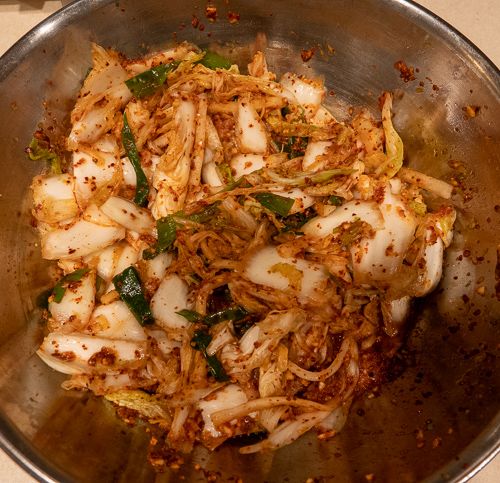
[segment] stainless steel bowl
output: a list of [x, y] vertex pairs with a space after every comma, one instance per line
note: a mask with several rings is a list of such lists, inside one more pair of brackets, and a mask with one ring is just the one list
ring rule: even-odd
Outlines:
[[[195, 462], [218, 475], [220, 481], [239, 476], [245, 481], [304, 481], [310, 476], [322, 481], [365, 481], [365, 475], [375, 474], [377, 481], [464, 481], [495, 455], [499, 448], [500, 372], [498, 362], [500, 316], [497, 243], [500, 224], [500, 181], [499, 72], [476, 48], [444, 22], [407, 0], [266, 0], [218, 2], [218, 22], [210, 23], [204, 16], [204, 2], [145, 0], [138, 1], [83, 0], [74, 2], [27, 34], [0, 60], [0, 156], [4, 173], [0, 180], [0, 264], [5, 271], [1, 281], [0, 332], [0, 445], [32, 475], [44, 481], [179, 481], [182, 475], [189, 481], [205, 481], [205, 473], [192, 469]], [[343, 434], [326, 443], [319, 443], [313, 434], [274, 454], [242, 456], [229, 445], [211, 454], [200, 447], [180, 472], [155, 476], [145, 461], [147, 438], [142, 428], [130, 428], [116, 418], [110, 406], [86, 394], [64, 392], [59, 388], [62, 378], [42, 364], [34, 354], [43, 332], [35, 302], [36, 295], [48, 286], [47, 265], [40, 257], [35, 235], [29, 224], [28, 185], [40, 167], [24, 158], [23, 150], [41, 119], [63, 131], [71, 102], [89, 65], [91, 41], [116, 48], [133, 57], [177, 39], [204, 45], [214, 41], [232, 45], [232, 54], [244, 60], [247, 46], [260, 31], [268, 36], [267, 56], [274, 71], [292, 70], [323, 75], [335, 93], [328, 101], [340, 117], [353, 105], [364, 104], [376, 109], [377, 97], [386, 88], [397, 94], [395, 124], [402, 134], [410, 164], [437, 176], [454, 177], [462, 189], [454, 198], [461, 216], [454, 243], [448, 253], [443, 281], [436, 294], [416, 304], [412, 328], [392, 381], [371, 397], [356, 403]], [[415, 67], [416, 81], [403, 82], [393, 64], [400, 59]], [[314, 59], [302, 64], [300, 49], [316, 48]], [[240, 14], [240, 21], [232, 26], [226, 18], [229, 10]], [[465, 112], [467, 106], [480, 106], [477, 117], [470, 118]], [[193, 13], [206, 26], [204, 30], [192, 28]]]

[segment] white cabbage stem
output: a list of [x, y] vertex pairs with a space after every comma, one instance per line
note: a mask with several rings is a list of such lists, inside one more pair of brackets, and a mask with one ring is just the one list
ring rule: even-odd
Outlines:
[[49, 303], [49, 311], [53, 319], [56, 321], [60, 331], [67, 332], [71, 332], [80, 330], [84, 328], [88, 322], [94, 309], [95, 297], [95, 271], [89, 271], [83, 275], [79, 281], [68, 283], [61, 301], [57, 302], [52, 299]]
[[238, 110], [236, 124], [236, 133], [238, 140], [240, 149], [242, 153], [266, 154], [267, 148], [267, 139], [266, 130], [255, 109], [248, 100], [240, 100], [238, 104]]
[[236, 179], [249, 174], [253, 172], [261, 169], [266, 166], [263, 154], [238, 154], [232, 158], [230, 164]]
[[264, 450], [274, 450], [289, 444], [297, 439], [323, 420], [328, 417], [331, 411], [323, 411], [309, 412], [297, 416], [295, 420], [287, 421], [283, 423], [272, 432], [267, 439], [256, 444], [243, 447], [238, 451], [242, 454], [249, 454], [258, 452]]
[[295, 74], [291, 73], [285, 73], [280, 80], [281, 85], [288, 91], [292, 93], [295, 100], [304, 107], [306, 118], [311, 119], [319, 109], [325, 95], [325, 89], [322, 83], [323, 82], [302, 78]]
[[439, 179], [435, 178], [409, 168], [401, 168], [398, 173], [398, 175], [402, 180], [416, 185], [436, 195], [445, 199], [451, 198], [453, 187], [448, 183]]
[[56, 223], [73, 218], [78, 215], [79, 209], [73, 192], [74, 186], [74, 177], [69, 174], [62, 174], [49, 176], [45, 175], [36, 176], [33, 180], [31, 187], [33, 191], [33, 214], [37, 220], [48, 223]]
[[287, 397], [278, 396], [251, 400], [245, 403], [231, 409], [223, 410], [218, 411], [212, 414], [212, 421], [216, 427], [228, 421], [242, 417], [254, 412], [279, 406], [284, 406], [300, 408], [319, 411], [330, 411], [330, 409], [325, 405], [304, 399], [295, 398], [291, 399]]
[[178, 276], [173, 274], [163, 279], [158, 289], [151, 300], [151, 310], [157, 324], [166, 329], [185, 329], [189, 326], [190, 322], [176, 312], [189, 308], [188, 297], [188, 285]]
[[331, 141], [310, 141], [307, 145], [304, 155], [302, 163], [302, 167], [303, 171], [310, 172], [314, 172], [319, 171], [325, 168], [325, 162], [321, 162], [316, 159], [320, 156], [324, 156], [327, 152], [332, 143]]
[[374, 230], [378, 230], [384, 227], [384, 220], [379, 205], [371, 201], [364, 201], [354, 200], [345, 203], [338, 207], [330, 215], [323, 217], [316, 217], [307, 222], [301, 229], [307, 235], [315, 237], [324, 237], [332, 234], [334, 229], [338, 228], [344, 223], [351, 223], [360, 220], [370, 225]]
[[123, 179], [122, 166], [119, 156], [119, 149], [115, 140], [109, 136], [103, 138], [92, 147], [81, 146], [73, 153], [72, 160], [73, 172], [75, 179], [75, 194], [78, 204], [81, 209], [85, 209], [89, 204], [93, 202], [99, 205], [103, 203], [116, 189]]
[[305, 380], [314, 382], [323, 381], [335, 374], [341, 367], [352, 343], [350, 338], [346, 338], [342, 343], [339, 352], [328, 368], [315, 372], [306, 370], [300, 367], [296, 364], [290, 361], [288, 364], [288, 369], [295, 375]]
[[90, 328], [93, 334], [102, 337], [113, 339], [145, 341], [147, 337], [144, 330], [123, 301], [116, 301], [109, 304], [99, 306], [92, 312]]
[[96, 251], [100, 250], [117, 242], [125, 237], [125, 229], [119, 225], [111, 226], [106, 226], [100, 225], [83, 220], [79, 220], [70, 226], [51, 231], [42, 236], [41, 242], [43, 258], [51, 260], [62, 259], [72, 259], [84, 256]]
[[60, 372], [68, 374], [75, 374], [99, 372], [111, 372], [128, 365], [135, 365], [144, 359], [146, 346], [144, 342], [110, 339], [79, 334], [69, 334], [51, 333], [44, 340], [37, 353], [49, 366]]
[[280, 290], [285, 290], [292, 288], [298, 292], [302, 298], [313, 298], [316, 291], [321, 289], [328, 277], [326, 270], [321, 266], [303, 259], [290, 257], [284, 257], [280, 256], [276, 248], [272, 246], [268, 246], [255, 253], [248, 262], [245, 271], [245, 276], [254, 283], [271, 287]]
[[176, 104], [174, 136], [166, 152], [162, 157], [153, 175], [153, 185], [157, 191], [156, 197], [151, 207], [154, 218], [158, 219], [181, 210], [184, 204], [187, 193], [191, 166], [191, 156], [193, 149], [195, 137], [196, 109], [194, 102], [187, 100], [181, 100]]
[[155, 223], [149, 211], [138, 206], [134, 203], [128, 200], [119, 197], [111, 196], [100, 208], [102, 212], [117, 223], [123, 226], [128, 230], [134, 231], [140, 234], [153, 234], [155, 230]]
[[[213, 415], [222, 412], [230, 411], [236, 407], [241, 407], [241, 405], [246, 403], [248, 399], [245, 393], [238, 385], [231, 384], [211, 395], [209, 400], [203, 400], [198, 403], [199, 408], [201, 409], [204, 422], [204, 431], [207, 431], [212, 437], [219, 437], [223, 435], [216, 429], [217, 424], [214, 423], [213, 419]], [[235, 418], [229, 418], [226, 422], [230, 421]]]

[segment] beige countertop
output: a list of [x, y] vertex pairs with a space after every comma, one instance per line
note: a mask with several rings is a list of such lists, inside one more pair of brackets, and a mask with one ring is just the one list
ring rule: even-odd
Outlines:
[[[470, 39], [498, 66], [500, 66], [500, 0], [419, 0], [417, 1], [447, 21]], [[0, 55], [25, 33], [49, 15], [68, 2], [56, 0], [43, 1], [31, 0], [27, 1], [1, 0], [0, 5]], [[31, 477], [5, 454], [0, 449], [0, 483], [30, 483], [34, 481]], [[495, 483], [499, 481], [500, 467], [500, 455], [473, 479], [470, 483]]]

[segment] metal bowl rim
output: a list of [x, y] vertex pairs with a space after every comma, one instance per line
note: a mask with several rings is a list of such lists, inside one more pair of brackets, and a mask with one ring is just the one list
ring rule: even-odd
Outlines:
[[[36, 46], [40, 42], [50, 37], [53, 31], [59, 30], [79, 17], [85, 15], [89, 9], [97, 9], [110, 3], [113, 0], [73, 0], [72, 2], [58, 10], [27, 32], [0, 57], [0, 84], [10, 73]], [[410, 16], [413, 21], [418, 21], [437, 33], [445, 42], [458, 44], [482, 67], [484, 80], [490, 81], [495, 96], [500, 99], [500, 69], [473, 42], [451, 25], [433, 12], [411, 0], [378, 0], [389, 4], [398, 11]], [[473, 477], [500, 453], [500, 411], [484, 430], [457, 457], [425, 480], [430, 483], [446, 480], [462, 483]], [[15, 430], [12, 424], [4, 415], [0, 414], [0, 448], [32, 477], [41, 482], [52, 483], [70, 481], [62, 471], [48, 464], [39, 457], [24, 437]], [[466, 465], [461, 462], [467, 460], [471, 462]]]

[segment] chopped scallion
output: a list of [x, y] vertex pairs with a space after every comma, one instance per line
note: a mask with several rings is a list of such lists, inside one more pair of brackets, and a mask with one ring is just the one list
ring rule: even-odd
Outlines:
[[206, 51], [204, 56], [198, 63], [210, 69], [214, 70], [218, 68], [228, 70], [232, 65], [231, 61], [220, 55], [214, 52], [210, 51]]
[[179, 64], [179, 62], [173, 62], [168, 64], [161, 64], [143, 72], [125, 81], [125, 83], [133, 95], [137, 98], [145, 97], [151, 95], [160, 87], [165, 83], [168, 73], [172, 72]]
[[146, 299], [143, 291], [139, 275], [137, 271], [133, 266], [130, 266], [113, 278], [113, 283], [121, 298], [126, 304], [134, 315], [141, 325], [152, 324], [154, 320], [149, 304]]
[[280, 215], [284, 217], [288, 216], [290, 210], [294, 203], [293, 199], [285, 197], [273, 193], [263, 192], [254, 195], [255, 199], [263, 206], [269, 210]]
[[166, 216], [166, 217], [158, 219], [156, 223], [157, 229], [158, 239], [155, 247], [144, 251], [143, 254], [143, 258], [147, 260], [154, 258], [158, 255], [170, 249], [176, 239], [177, 233], [177, 224], [174, 217], [171, 215]]
[[126, 114], [124, 113], [123, 117], [122, 142], [128, 157], [134, 169], [136, 176], [136, 192], [134, 202], [139, 206], [146, 206], [148, 201], [149, 187], [147, 179], [141, 165], [140, 157], [136, 146], [134, 137], [129, 125]]
[[206, 360], [208, 367], [210, 372], [216, 380], [221, 382], [230, 380], [229, 378], [225, 371], [225, 370], [221, 363], [215, 355], [210, 355], [207, 353], [207, 349], [212, 339], [212, 337], [205, 331], [196, 331], [191, 341], [191, 346], [195, 349], [201, 351]]
[[54, 302], [59, 303], [61, 302], [63, 298], [66, 291], [66, 284], [69, 282], [76, 282], [81, 280], [91, 269], [85, 268], [81, 268], [83, 269], [78, 269], [71, 273], [65, 276], [59, 280], [52, 291], [53, 299]]

